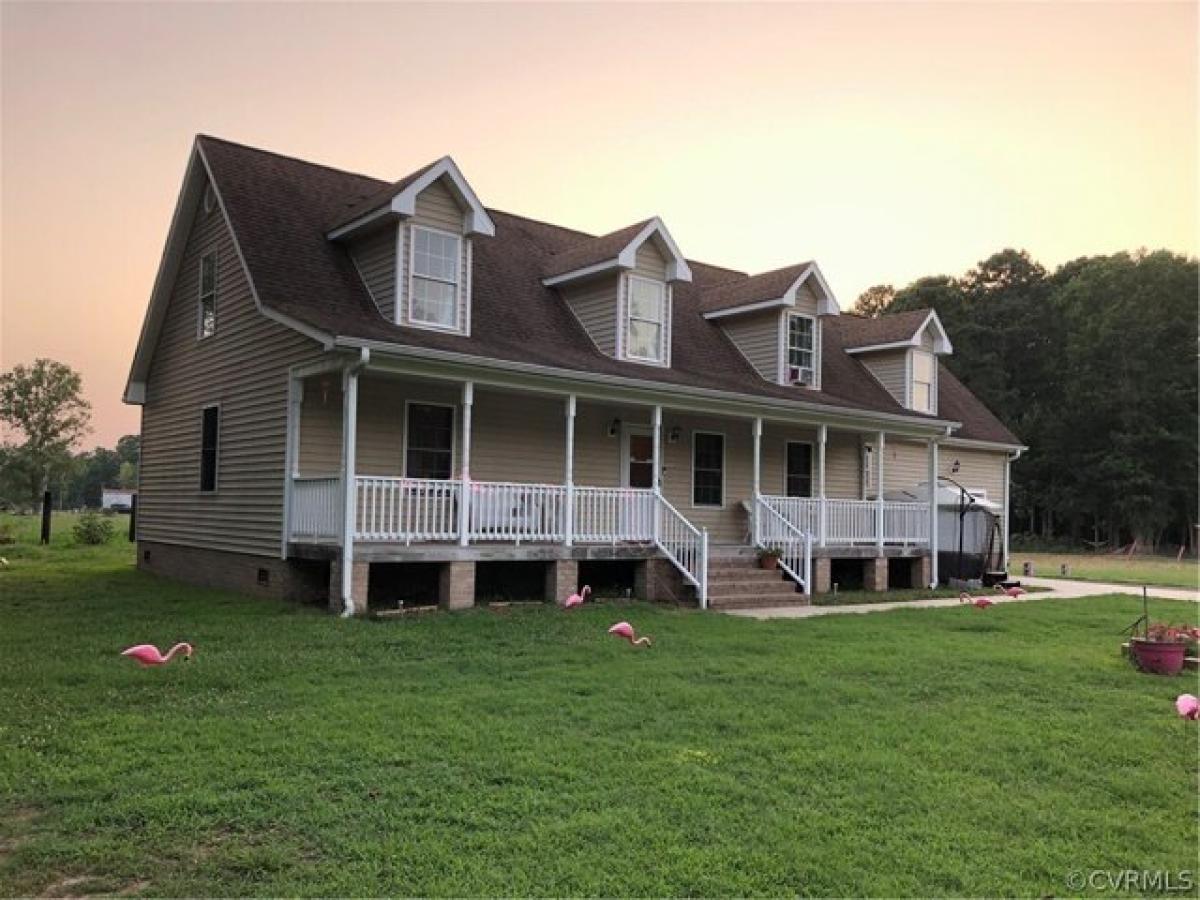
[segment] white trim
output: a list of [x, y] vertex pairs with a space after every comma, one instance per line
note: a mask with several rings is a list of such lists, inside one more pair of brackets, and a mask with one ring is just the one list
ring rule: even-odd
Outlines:
[[934, 325], [939, 333], [935, 336], [933, 354], [938, 355], [944, 355], [953, 353], [953, 347], [940, 320], [935, 311], [931, 309], [921, 325], [916, 328], [910, 338], [904, 340], [845, 348], [844, 352], [851, 355], [895, 349], [899, 349], [912, 347], [922, 349], [922, 344], [921, 338], [927, 328]]
[[[222, 404], [218, 402], [205, 404], [201, 407], [200, 450], [200, 464], [198, 493], [204, 496], [209, 496], [217, 494], [220, 486], [219, 471], [221, 452], [222, 414]], [[204, 473], [204, 425], [205, 413], [210, 409], [216, 409], [216, 442], [214, 448], [213, 477], [213, 486], [210, 490], [203, 487]]]
[[462, 244], [463, 263], [462, 285], [463, 295], [461, 300], [462, 308], [462, 333], [467, 336], [471, 335], [472, 313], [473, 261], [473, 241], [465, 235]]
[[577, 408], [576, 395], [568, 394], [565, 412], [565, 445], [564, 470], [565, 500], [564, 523], [564, 545], [570, 547], [574, 542], [574, 503], [575, 499], [574, 480], [575, 431]]
[[[408, 306], [405, 315], [406, 323], [412, 327], [436, 331], [462, 334], [466, 331], [463, 327], [464, 316], [463, 306], [466, 302], [463, 281], [464, 236], [439, 228], [414, 222], [409, 224], [409, 261], [407, 279]], [[453, 282], [432, 276], [422, 275], [418, 276], [415, 272], [415, 240], [417, 231], [424, 231], [429, 233], [452, 238], [457, 242], [457, 252], [455, 262], [455, 278]], [[454, 312], [454, 324], [449, 326], [416, 318], [414, 312], [415, 293], [413, 289], [413, 282], [418, 278], [443, 284], [452, 284], [454, 288], [455, 307]]]
[[[741, 419], [758, 415], [779, 421], [805, 425], [825, 423], [853, 431], [872, 431], [878, 423], [892, 424], [892, 434], [927, 438], [931, 432], [944, 436], [950, 429], [961, 427], [960, 422], [906, 414], [843, 408], [799, 399], [770, 397], [668, 383], [621, 375], [611, 375], [480, 356], [459, 352], [343, 336], [334, 341], [333, 347], [349, 349], [367, 348], [387, 356], [377, 368], [455, 381], [469, 377], [479, 383], [556, 394], [573, 391], [582, 398], [648, 405], [661, 402], [681, 410], [720, 414], [713, 407], [714, 403], [729, 403], [728, 415]], [[489, 377], [481, 374], [489, 369], [500, 374]], [[535, 383], [543, 379], [554, 380], [553, 384]], [[517, 380], [526, 375], [535, 382]], [[669, 397], [682, 398], [675, 401], [663, 401]]]
[[795, 311], [790, 311], [785, 314], [784, 321], [784, 341], [785, 351], [783, 384], [792, 385], [791, 376], [792, 365], [790, 361], [790, 353], [792, 346], [790, 342], [791, 326], [792, 319], [805, 318], [811, 323], [810, 332], [812, 342], [809, 351], [812, 357], [812, 364], [810, 368], [810, 384], [803, 386], [815, 388], [820, 364], [817, 347], [817, 328], [819, 320], [817, 316]]
[[[752, 495], [757, 500], [761, 495], [761, 449], [763, 429], [763, 423], [761, 417], [757, 417], [753, 420], [752, 429], [752, 450], [753, 456]], [[786, 468], [786, 457], [785, 459], [785, 470]]]
[[815, 469], [817, 469], [816, 446], [813, 440], [794, 440], [790, 439], [784, 441], [784, 454], [782, 470], [782, 496], [786, 497], [793, 496], [788, 493], [788, 461], [789, 448], [792, 444], [809, 446], [809, 482], [810, 492], [806, 498], [813, 498], [817, 497], [816, 489], [817, 481]]
[[393, 323], [398, 324], [403, 324], [405, 320], [407, 299], [407, 293], [405, 289], [406, 280], [406, 272], [411, 266], [411, 260], [406, 268], [405, 261], [407, 257], [406, 248], [406, 242], [408, 238], [409, 223], [400, 221], [397, 225], [395, 255], [396, 263], [394, 277]]
[[1023, 451], [1029, 449], [1026, 445], [995, 442], [957, 437], [948, 437], [941, 442], [948, 446], [959, 446], [968, 448], [993, 449], [1011, 452], [1015, 451], [1019, 457]]
[[631, 296], [633, 287], [636, 282], [653, 285], [660, 290], [661, 308], [661, 319], [657, 322], [647, 319], [636, 319], [639, 321], [659, 325], [658, 357], [636, 356], [627, 350], [621, 358], [628, 361], [665, 367], [669, 367], [668, 338], [668, 323], [671, 317], [669, 287], [665, 282], [628, 272], [623, 279], [626, 283], [626, 295], [628, 299], [624, 305], [624, 314], [619, 327], [626, 333], [630, 332], [633, 320]]
[[477, 233], [491, 236], [495, 236], [495, 224], [452, 158], [445, 155], [417, 179], [397, 194], [390, 203], [391, 212], [410, 218], [415, 215], [417, 196], [435, 182], [444, 177], [450, 181], [452, 195], [468, 207], [463, 216], [463, 234], [468, 235]]
[[[906, 396], [909, 408], [916, 412], [933, 415], [937, 415], [937, 358], [935, 354], [922, 348], [913, 348], [908, 350], [906, 354], [907, 368], [907, 375]], [[931, 369], [931, 379], [928, 383], [929, 395], [929, 409], [916, 409], [915, 404], [915, 361], [918, 354], [923, 354], [929, 357]]]
[[[690, 507], [696, 509], [725, 509], [727, 505], [727, 462], [728, 450], [726, 432], [706, 429], [692, 429], [690, 471], [691, 475], [689, 501]], [[721, 461], [721, 502], [717, 504], [695, 503], [695, 477], [696, 435], [720, 436], [722, 442]]]
[[379, 219], [388, 215], [390, 211], [387, 206], [381, 206], [362, 215], [341, 226], [337, 227], [326, 234], [327, 239], [335, 240], [355, 232], [364, 226], [371, 224]]
[[[470, 534], [470, 503], [471, 499], [470, 480], [470, 460], [472, 429], [472, 417], [474, 401], [474, 382], [466, 381], [462, 384], [461, 407], [461, 464], [460, 473], [461, 491], [459, 499], [459, 545], [468, 546]], [[454, 413], [452, 413], [451, 444], [451, 481], [454, 476]], [[406, 428], [408, 410], [406, 406]]]
[[905, 357], [904, 396], [904, 405], [906, 409], [912, 409], [913, 404], [912, 399], [912, 375], [913, 371], [912, 358], [912, 349], [906, 351]]
[[445, 402], [440, 400], [427, 400], [416, 398], [406, 398], [404, 404], [404, 416], [401, 432], [402, 436], [401, 445], [401, 478], [414, 477], [428, 478], [431, 476], [409, 476], [407, 469], [410, 424], [409, 413], [410, 407], [414, 405], [428, 406], [445, 408], [451, 410], [451, 449], [450, 472], [446, 480], [454, 480], [456, 467], [458, 463], [458, 433], [459, 429], [458, 416], [458, 404]]
[[939, 473], [939, 446], [937, 441], [931, 439], [928, 444], [927, 459], [928, 470], [927, 474], [928, 488], [930, 568], [931, 578], [930, 587], [936, 589], [939, 583], [938, 548], [938, 509], [937, 496]]
[[624, 328], [627, 287], [627, 280], [622, 277], [618, 279], [616, 304], [617, 308], [617, 316], [615, 342], [615, 355], [617, 359], [624, 359], [624, 349], [625, 341]]
[[[705, 319], [715, 319], [735, 315], [739, 315], [776, 306], [794, 308], [799, 290], [810, 277], [815, 279], [823, 295], [818, 297], [817, 315], [840, 315], [840, 306], [815, 262], [808, 264], [781, 297], [728, 307], [703, 313]], [[750, 276], [751, 279], [760, 276]]]
[[820, 502], [818, 509], [818, 536], [819, 546], [824, 547], [827, 541], [827, 508], [826, 499], [827, 487], [826, 483], [827, 465], [826, 453], [828, 438], [828, 426], [820, 425], [818, 429], [818, 498]]
[[777, 298], [769, 300], [760, 301], [742, 306], [730, 307], [703, 313], [703, 318], [711, 320], [740, 315], [772, 308], [789, 308], [789, 304], [782, 298]]
[[654, 216], [636, 236], [619, 251], [615, 257], [542, 279], [543, 286], [553, 287], [613, 269], [635, 270], [637, 252], [648, 239], [656, 235], [667, 250], [666, 272], [665, 281], [670, 282], [677, 281], [692, 282], [692, 274], [686, 260], [660, 218]]

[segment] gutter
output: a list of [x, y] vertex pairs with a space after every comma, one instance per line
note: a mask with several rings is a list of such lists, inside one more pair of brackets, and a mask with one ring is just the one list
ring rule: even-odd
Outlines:
[[[906, 426], [920, 433], [951, 431], [962, 426], [959, 421], [917, 418], [903, 415], [816, 404], [802, 400], [767, 398], [706, 388], [689, 388], [621, 376], [602, 375], [535, 364], [499, 360], [462, 353], [401, 345], [380, 341], [337, 336], [334, 340], [334, 347], [375, 350], [385, 354], [470, 366], [474, 370], [486, 369], [573, 381], [578, 384], [589, 384], [631, 389], [703, 400], [715, 400], [736, 404], [749, 404], [765, 409], [788, 413], [807, 412], [817, 419], [850, 418], [875, 423], [892, 423]], [[753, 415], [753, 409], [747, 409], [746, 415]]]

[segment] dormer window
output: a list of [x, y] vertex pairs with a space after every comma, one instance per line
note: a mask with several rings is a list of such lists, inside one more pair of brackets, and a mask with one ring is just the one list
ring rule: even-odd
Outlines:
[[912, 350], [912, 367], [911, 406], [914, 411], [929, 413], [936, 413], [935, 396], [935, 362], [933, 353], [922, 350]]
[[458, 329], [459, 312], [461, 265], [461, 238], [457, 235], [425, 227], [414, 226], [410, 297], [411, 301], [410, 318], [413, 323], [448, 329]]
[[801, 314], [790, 314], [788, 318], [787, 345], [788, 352], [787, 361], [788, 366], [787, 379], [789, 383], [810, 386], [815, 383], [815, 318]]
[[667, 304], [666, 299], [666, 287], [664, 283], [636, 276], [629, 276], [629, 301], [627, 307], [627, 342], [626, 354], [629, 359], [658, 363], [664, 362], [666, 357], [665, 337], [666, 333], [665, 321]]

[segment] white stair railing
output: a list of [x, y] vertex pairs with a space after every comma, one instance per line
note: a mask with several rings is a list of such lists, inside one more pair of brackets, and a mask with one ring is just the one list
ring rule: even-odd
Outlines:
[[781, 553], [779, 565], [790, 577], [801, 585], [805, 594], [811, 595], [812, 534], [797, 528], [761, 496], [757, 496], [754, 505], [754, 544], [761, 549], [776, 549]]
[[659, 492], [655, 491], [652, 495], [656, 500], [654, 540], [656, 546], [697, 589], [701, 609], [707, 609], [708, 567], [708, 535], [706, 530], [698, 529], [673, 507]]

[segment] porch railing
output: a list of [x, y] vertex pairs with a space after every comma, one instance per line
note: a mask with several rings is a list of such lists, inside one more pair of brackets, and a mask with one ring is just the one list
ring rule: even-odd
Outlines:
[[794, 581], [800, 584], [805, 594], [812, 594], [811, 572], [812, 548], [812, 533], [798, 528], [773, 507], [765, 497], [755, 497], [753, 521], [754, 544], [761, 549], [773, 548], [780, 552], [779, 565]]
[[333, 538], [337, 536], [342, 518], [341, 505], [341, 478], [337, 476], [298, 476], [293, 479], [291, 506], [291, 533], [294, 538]]
[[645, 489], [588, 487], [574, 487], [573, 539], [582, 543], [629, 542], [651, 542], [654, 537], [655, 498], [653, 491]]
[[[878, 503], [873, 500], [827, 499], [825, 501], [826, 517], [825, 543], [829, 545], [867, 545], [878, 542]], [[883, 505], [883, 542], [890, 544], [921, 544], [929, 541], [929, 508], [927, 503], [886, 501]], [[771, 509], [786, 519], [793, 527], [819, 538], [821, 500], [814, 498], [763, 496], [763, 502]]]
[[525, 541], [559, 542], [565, 540], [566, 487], [560, 485], [511, 483], [505, 482], [470, 482], [469, 527], [469, 539], [475, 541], [502, 541], [518, 543]]
[[360, 477], [356, 479], [358, 488], [356, 540], [394, 541], [443, 541], [456, 539], [459, 533], [458, 510], [461, 493], [461, 482], [454, 480], [422, 479], [387, 477]]

